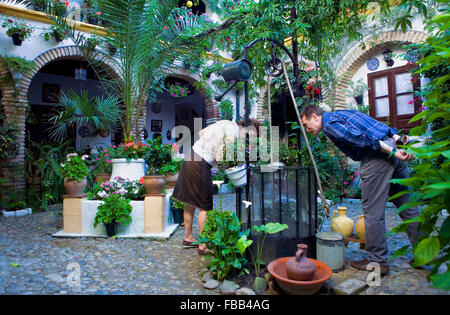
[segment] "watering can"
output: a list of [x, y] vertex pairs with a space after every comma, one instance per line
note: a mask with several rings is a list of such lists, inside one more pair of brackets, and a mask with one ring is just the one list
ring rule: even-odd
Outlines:
[[237, 82], [244, 81], [248, 81], [252, 74], [252, 66], [249, 61], [245, 59], [235, 61], [225, 64], [222, 71], [222, 75], [224, 79], [228, 82], [234, 81]]

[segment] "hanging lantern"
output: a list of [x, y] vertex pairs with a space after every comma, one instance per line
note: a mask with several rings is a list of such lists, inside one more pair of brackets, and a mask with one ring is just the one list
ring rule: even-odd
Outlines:
[[193, 2], [191, 1], [187, 1], [186, 4], [187, 7], [190, 8], [193, 6]]

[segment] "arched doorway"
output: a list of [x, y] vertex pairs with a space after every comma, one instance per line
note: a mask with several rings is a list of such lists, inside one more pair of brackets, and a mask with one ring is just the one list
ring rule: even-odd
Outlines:
[[207, 117], [206, 104], [204, 98], [198, 90], [188, 81], [176, 75], [170, 75], [166, 77], [164, 84], [166, 88], [174, 90], [178, 86], [178, 92], [170, 94], [168, 91], [156, 94], [156, 102], [147, 105], [146, 130], [146, 138], [155, 138], [161, 135], [163, 143], [171, 143], [176, 141], [175, 137], [172, 133], [172, 129], [176, 126], [185, 126], [190, 130], [191, 138], [191, 145], [194, 141], [195, 125], [195, 119], [201, 119], [200, 129], [206, 127], [206, 121]]
[[[30, 143], [55, 144], [55, 140], [51, 137], [51, 128], [54, 124], [49, 120], [60, 112], [60, 108], [58, 97], [67, 92], [72, 91], [78, 94], [86, 92], [89, 98], [105, 95], [102, 91], [100, 81], [96, 73], [86, 60], [80, 57], [58, 59], [47, 64], [38, 71], [32, 79], [28, 91], [28, 97], [29, 109], [26, 126], [27, 134], [27, 139], [26, 148], [30, 149]], [[68, 141], [70, 145], [80, 152], [99, 146], [105, 147], [111, 143], [116, 143], [116, 137], [119, 138], [116, 133], [99, 133], [98, 130], [91, 130], [92, 126], [78, 126], [69, 131], [68, 135], [64, 140]]]

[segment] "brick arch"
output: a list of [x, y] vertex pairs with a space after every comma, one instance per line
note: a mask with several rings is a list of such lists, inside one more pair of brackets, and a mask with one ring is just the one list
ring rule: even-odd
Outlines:
[[[11, 160], [19, 164], [24, 167], [25, 157], [25, 132], [26, 115], [28, 108], [28, 90], [32, 80], [37, 72], [48, 63], [60, 60], [75, 58], [77, 59], [84, 58], [83, 54], [77, 46], [64, 46], [45, 51], [34, 60], [36, 67], [29, 75], [23, 76], [15, 86], [2, 82], [1, 87], [3, 98], [2, 96], [1, 105], [4, 109], [6, 120], [14, 123], [17, 130], [17, 140], [19, 144], [19, 154]], [[101, 53], [97, 53], [98, 59], [107, 72], [109, 74], [115, 77], [119, 77], [115, 68], [113, 59]], [[11, 75], [7, 66], [0, 60], [0, 78]], [[24, 176], [20, 176], [13, 185], [22, 188], [25, 186], [25, 181]]]
[[[197, 90], [202, 97], [205, 103], [206, 119], [206, 124], [209, 125], [219, 120], [220, 118], [218, 102], [208, 97], [206, 91], [202, 88]], [[183, 68], [170, 68], [165, 71], [165, 75], [179, 78], [184, 80], [192, 84], [196, 82], [201, 81], [201, 77], [197, 74], [193, 74]]]
[[346, 97], [340, 90], [346, 90], [349, 86], [349, 82], [363, 64], [370, 58], [384, 49], [389, 48], [405, 44], [418, 43], [424, 42], [428, 36], [426, 33], [418, 31], [411, 30], [404, 33], [400, 31], [388, 31], [372, 37], [364, 41], [366, 47], [372, 47], [364, 51], [359, 44], [355, 47], [347, 54], [339, 65], [336, 72], [337, 82], [331, 91], [327, 91], [334, 102], [336, 109], [342, 109], [346, 107]]

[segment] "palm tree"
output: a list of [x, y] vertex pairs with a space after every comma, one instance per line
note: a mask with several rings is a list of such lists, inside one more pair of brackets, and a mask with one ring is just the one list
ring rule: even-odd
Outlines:
[[[134, 141], [133, 132], [138, 138], [143, 130], [138, 130], [138, 120], [143, 115], [145, 103], [150, 91], [161, 86], [167, 69], [173, 66], [173, 60], [182, 54], [189, 52], [189, 45], [195, 43], [191, 36], [201, 32], [201, 25], [205, 20], [177, 9], [178, 0], [98, 0], [98, 7], [101, 17], [108, 25], [106, 32], [100, 39], [105, 50], [104, 56], [99, 58], [98, 52], [94, 52], [82, 48], [87, 46], [87, 36], [69, 26], [64, 18], [53, 15], [51, 17], [55, 23], [65, 28], [74, 42], [81, 48], [90, 64], [96, 71], [102, 86], [108, 95], [119, 95], [124, 106], [122, 111], [121, 122], [124, 134], [124, 142]], [[101, 70], [100, 64], [108, 57], [106, 51], [106, 43], [116, 48], [117, 63], [115, 67], [118, 77], [112, 79]]]
[[120, 103], [119, 98], [110, 96], [106, 97], [102, 96], [98, 96], [94, 98], [89, 98], [87, 91], [82, 90], [78, 95], [74, 90], [69, 90], [62, 95], [59, 99], [59, 103], [64, 109], [49, 119], [54, 122], [54, 126], [51, 129], [50, 135], [54, 140], [59, 142], [67, 136], [69, 129], [78, 125], [84, 125], [92, 122], [97, 130], [105, 130], [114, 129], [118, 123], [120, 112]]

